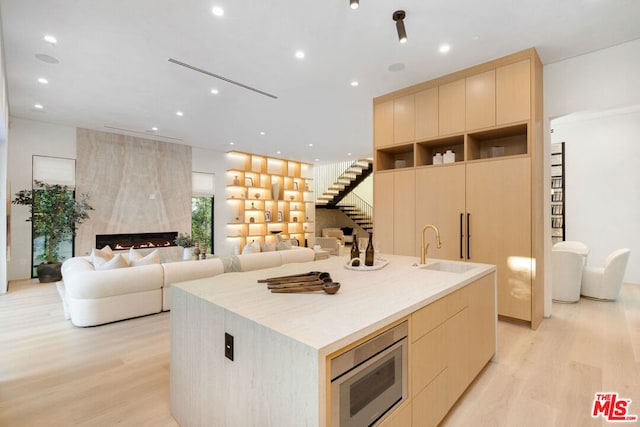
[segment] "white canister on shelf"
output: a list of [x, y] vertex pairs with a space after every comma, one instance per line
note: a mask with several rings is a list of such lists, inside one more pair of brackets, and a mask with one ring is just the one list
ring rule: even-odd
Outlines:
[[433, 164], [442, 164], [443, 162], [443, 157], [441, 153], [437, 151], [433, 157]]
[[451, 150], [446, 150], [445, 154], [443, 156], [443, 163], [454, 163], [455, 161], [455, 152], [454, 152]]

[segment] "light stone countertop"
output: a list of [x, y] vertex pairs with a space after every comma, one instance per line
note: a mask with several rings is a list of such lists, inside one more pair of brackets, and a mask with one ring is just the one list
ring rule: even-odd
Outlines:
[[[347, 256], [331, 257], [326, 260], [303, 263], [287, 264], [279, 267], [240, 273], [231, 273], [172, 285], [200, 298], [300, 342], [317, 350], [321, 357], [330, 354], [363, 337], [407, 315], [495, 270], [495, 266], [486, 264], [464, 263], [475, 267], [463, 273], [454, 273], [419, 269], [413, 265], [419, 262], [419, 258], [389, 255], [380, 255], [389, 262], [383, 269], [372, 271], [354, 271], [346, 269]], [[338, 294], [330, 295], [323, 292], [299, 293], [271, 293], [265, 284], [257, 283], [257, 279], [309, 272], [310, 271], [325, 271], [330, 273], [333, 280], [342, 283]], [[437, 262], [431, 259], [426, 264]]]

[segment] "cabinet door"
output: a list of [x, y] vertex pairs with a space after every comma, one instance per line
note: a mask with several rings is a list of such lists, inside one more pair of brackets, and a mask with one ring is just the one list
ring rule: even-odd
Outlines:
[[495, 264], [498, 272], [498, 314], [527, 321], [531, 321], [531, 282], [532, 260], [531, 237], [531, 220], [530, 157], [516, 158], [467, 164], [466, 183], [466, 203], [469, 216], [470, 261]]
[[448, 378], [448, 369], [445, 369], [442, 373], [435, 378], [432, 382], [417, 395], [413, 398], [412, 405], [412, 426], [427, 427], [436, 427], [448, 412], [450, 406], [447, 400]]
[[495, 353], [496, 320], [495, 295], [494, 289], [495, 273], [492, 273], [476, 281], [468, 286], [469, 300], [469, 329], [470, 327], [469, 336], [470, 340], [469, 345], [469, 366], [471, 378], [475, 378]]
[[530, 60], [527, 59], [516, 63], [507, 65], [496, 69], [496, 121], [498, 125], [519, 121], [529, 120], [530, 116], [530, 103], [531, 99], [530, 88]]
[[472, 76], [466, 78], [466, 129], [469, 130], [477, 129], [491, 126], [495, 126], [496, 121], [495, 100], [495, 70], [491, 70], [486, 72]]
[[415, 226], [416, 234], [416, 254], [420, 254], [422, 230], [425, 225], [432, 224], [439, 228], [442, 245], [441, 249], [437, 248], [432, 230], [428, 230], [424, 240], [429, 243], [427, 258], [459, 260], [464, 250], [465, 239], [461, 241], [460, 216], [465, 213], [465, 165], [459, 165], [448, 165], [417, 169], [416, 174], [416, 222]]
[[433, 137], [438, 136], [438, 86], [430, 89], [416, 93], [415, 96], [415, 136], [416, 140], [421, 140]]
[[394, 144], [401, 144], [414, 141], [415, 137], [415, 116], [414, 95], [408, 95], [394, 100], [393, 129], [393, 134]]
[[388, 101], [374, 104], [374, 146], [377, 147], [388, 146], [393, 144], [394, 118], [394, 104], [392, 99]]
[[386, 172], [384, 173], [376, 173], [374, 176], [374, 224], [375, 240], [377, 244], [377, 249], [382, 253], [392, 254], [394, 249], [394, 232], [393, 228], [394, 220], [394, 172]]
[[446, 135], [456, 133], [462, 133], [465, 129], [465, 78], [457, 81], [439, 86], [439, 135]]
[[412, 406], [410, 401], [404, 403], [379, 424], [379, 427], [408, 427], [412, 426]]
[[412, 256], [416, 256], [415, 249], [416, 234], [415, 229], [415, 170], [394, 171], [393, 195], [394, 193], [393, 238], [394, 254]]
[[448, 320], [445, 325], [446, 329], [447, 367], [448, 378], [447, 385], [447, 395], [448, 407], [452, 406], [462, 394], [471, 381], [468, 352], [469, 352], [469, 308], [467, 307]]

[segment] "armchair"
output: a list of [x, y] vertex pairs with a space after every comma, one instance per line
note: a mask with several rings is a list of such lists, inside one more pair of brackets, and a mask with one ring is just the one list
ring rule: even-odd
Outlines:
[[616, 300], [619, 294], [630, 253], [630, 249], [625, 248], [616, 250], [609, 255], [605, 261], [604, 267], [586, 267], [583, 273], [581, 288], [581, 295], [590, 298], [599, 300], [612, 301]]

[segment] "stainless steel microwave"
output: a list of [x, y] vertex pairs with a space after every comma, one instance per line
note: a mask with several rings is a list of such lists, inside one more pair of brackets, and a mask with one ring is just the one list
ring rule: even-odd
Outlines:
[[407, 322], [403, 322], [395, 327], [384, 332], [331, 360], [331, 416], [332, 426], [349, 427], [375, 426], [389, 413], [407, 398], [407, 363], [408, 357]]

